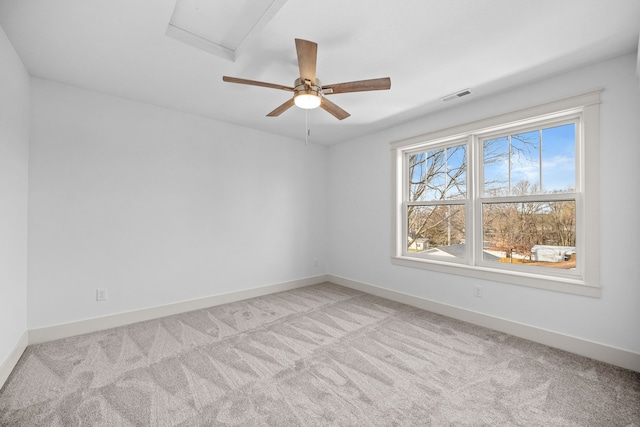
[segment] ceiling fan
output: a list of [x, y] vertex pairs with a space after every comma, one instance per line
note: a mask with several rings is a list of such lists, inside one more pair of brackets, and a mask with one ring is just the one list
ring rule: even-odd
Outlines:
[[295, 39], [298, 62], [300, 73], [300, 77], [295, 80], [293, 87], [227, 76], [223, 76], [223, 81], [233, 83], [265, 87], [293, 92], [293, 97], [269, 113], [267, 117], [276, 117], [295, 105], [304, 109], [322, 108], [340, 120], [347, 118], [350, 114], [326, 98], [326, 95], [363, 91], [386, 90], [390, 89], [391, 82], [389, 77], [325, 85], [324, 86], [316, 76], [317, 43], [301, 39]]

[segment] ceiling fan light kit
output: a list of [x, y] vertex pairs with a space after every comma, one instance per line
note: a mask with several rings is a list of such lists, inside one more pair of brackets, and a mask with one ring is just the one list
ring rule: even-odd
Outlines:
[[314, 109], [320, 107], [322, 100], [321, 98], [322, 94], [322, 90], [320, 80], [316, 78], [315, 85], [312, 85], [309, 81], [303, 82], [301, 79], [297, 79], [295, 83], [294, 94], [294, 102], [297, 107], [304, 109]]
[[340, 120], [347, 118], [350, 114], [326, 98], [326, 95], [363, 91], [386, 90], [390, 89], [391, 82], [389, 77], [374, 79], [333, 84], [322, 87], [321, 82], [316, 76], [317, 44], [308, 40], [295, 39], [296, 48], [300, 73], [300, 77], [296, 79], [292, 87], [226, 76], [222, 76], [224, 82], [258, 86], [293, 92], [293, 97], [286, 101], [268, 114], [267, 117], [276, 117], [295, 105], [300, 108], [308, 110], [320, 107]]

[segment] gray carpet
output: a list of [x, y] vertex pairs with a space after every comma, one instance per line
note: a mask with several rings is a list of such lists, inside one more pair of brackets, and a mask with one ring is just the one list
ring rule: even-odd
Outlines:
[[494, 426], [640, 426], [640, 374], [328, 283], [28, 347], [0, 394], [0, 426], [9, 426]]

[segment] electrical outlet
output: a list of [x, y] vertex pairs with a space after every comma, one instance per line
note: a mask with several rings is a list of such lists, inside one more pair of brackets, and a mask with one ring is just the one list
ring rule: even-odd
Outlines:
[[475, 285], [474, 290], [474, 296], [480, 298], [484, 297], [483, 296], [483, 287], [479, 285]]
[[105, 288], [98, 288], [100, 289], [96, 289], [96, 301], [102, 301], [107, 300], [107, 289]]
[[316, 259], [314, 259], [314, 267], [318, 267], [318, 260]]

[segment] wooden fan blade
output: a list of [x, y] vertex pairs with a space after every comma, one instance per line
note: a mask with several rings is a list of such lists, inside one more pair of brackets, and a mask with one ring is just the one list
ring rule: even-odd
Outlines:
[[276, 89], [288, 91], [294, 91], [294, 88], [282, 85], [275, 84], [257, 81], [227, 76], [223, 76], [223, 81], [231, 83], [243, 84], [248, 85], [258, 86]]
[[342, 120], [350, 116], [350, 114], [332, 102], [326, 99], [327, 98], [322, 98], [320, 106], [322, 108], [331, 114], [339, 120]]
[[327, 85], [323, 85], [323, 93], [326, 95], [344, 93], [364, 91], [386, 90], [390, 89], [391, 82], [389, 77], [375, 79], [365, 80], [334, 84]]
[[276, 117], [278, 116], [290, 108], [294, 105], [294, 100], [295, 99], [291, 98], [268, 114], [267, 113], [267, 117]]
[[317, 49], [317, 43], [301, 39], [295, 39], [295, 41], [301, 80], [303, 81], [307, 80], [311, 81], [311, 85], [315, 85], [316, 75]]

